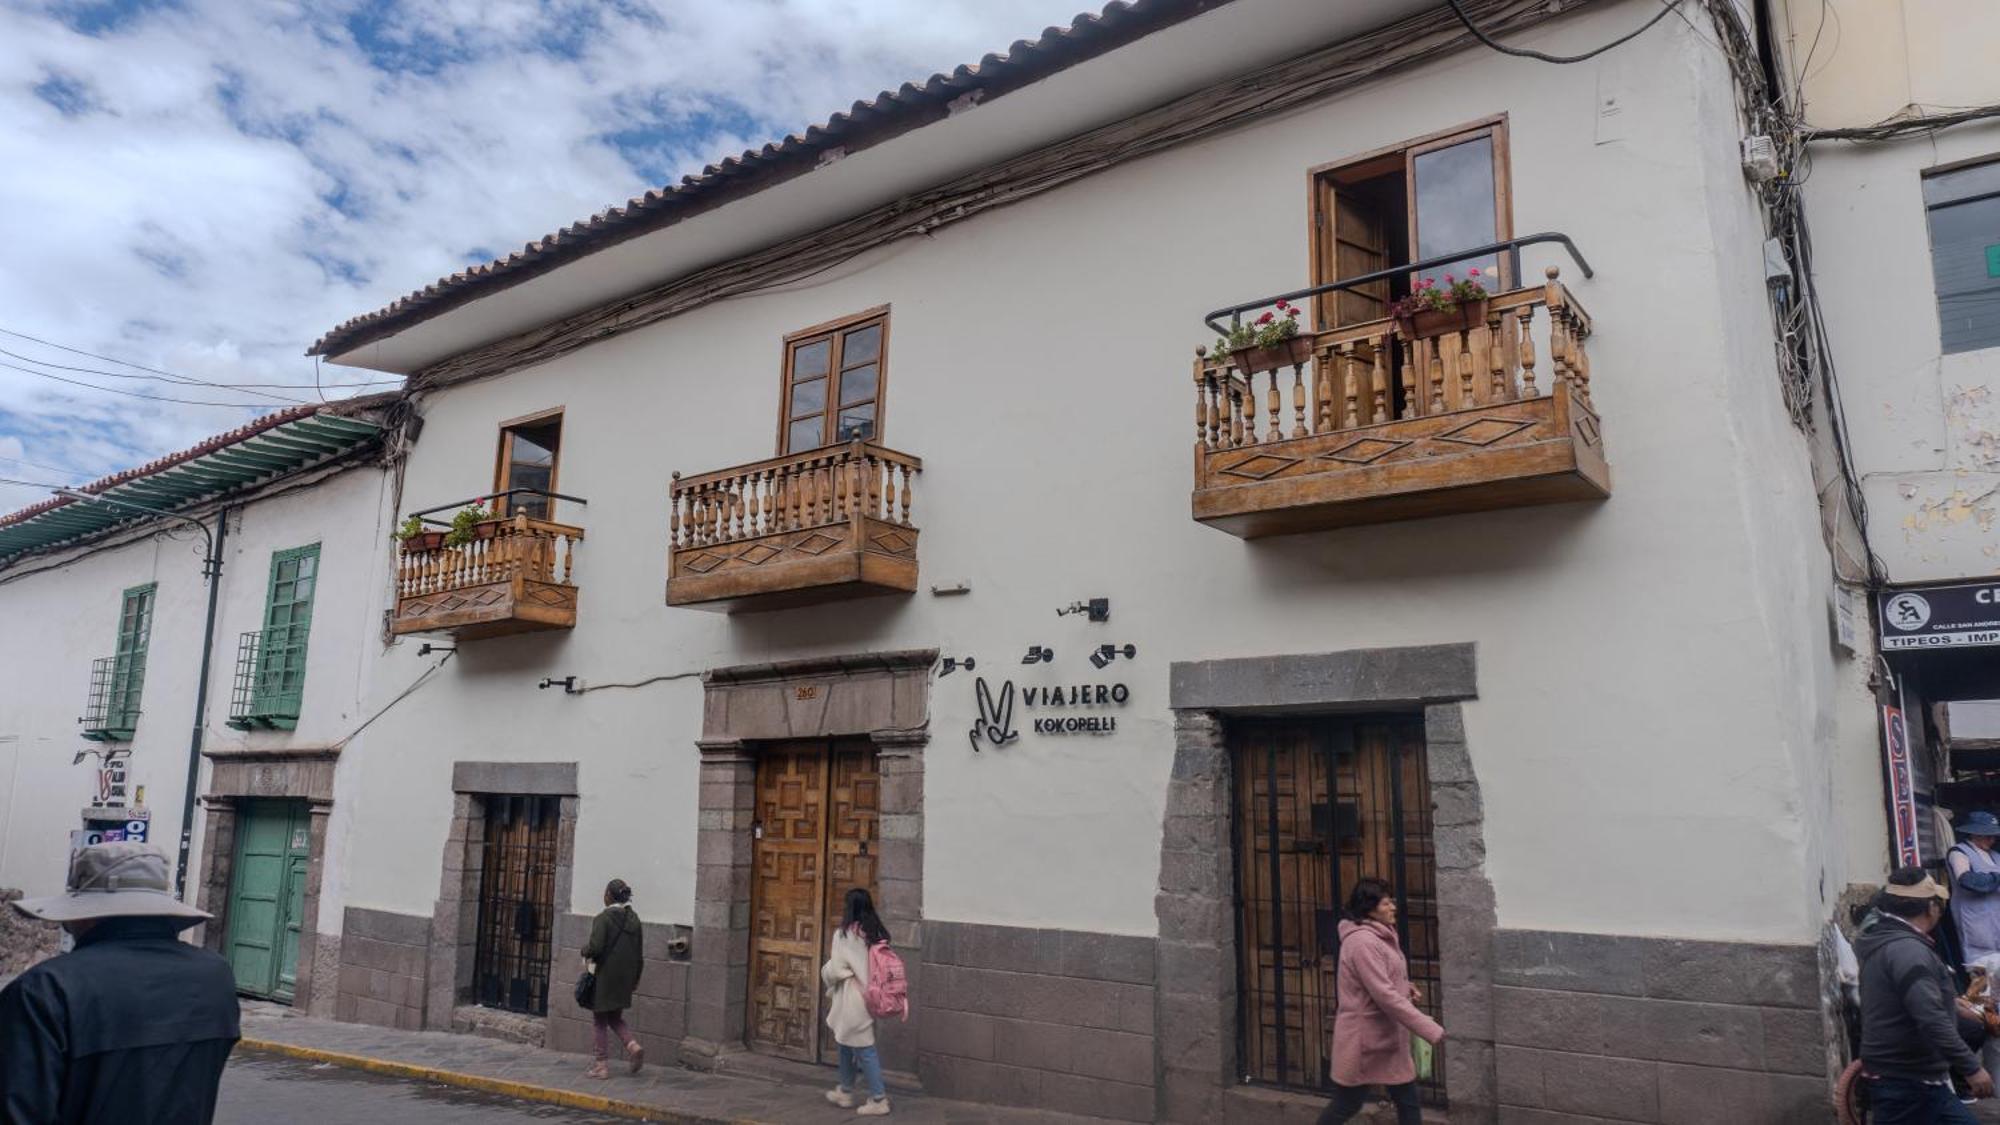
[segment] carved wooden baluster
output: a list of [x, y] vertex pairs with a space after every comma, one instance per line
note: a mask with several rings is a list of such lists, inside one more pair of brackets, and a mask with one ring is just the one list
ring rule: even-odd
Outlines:
[[1208, 404], [1212, 395], [1208, 389], [1208, 378], [1202, 374], [1202, 356], [1208, 353], [1208, 348], [1194, 348], [1194, 448], [1202, 448], [1202, 442], [1208, 439], [1208, 428], [1215, 423]]
[[824, 524], [836, 520], [837, 502], [838, 498], [835, 494], [835, 479], [832, 458], [821, 457], [816, 460], [816, 485], [819, 489], [823, 502], [818, 522]]
[[1536, 357], [1532, 331], [1534, 314], [1534, 306], [1523, 306], [1520, 311], [1519, 322], [1520, 331], [1518, 348], [1522, 377], [1522, 398], [1529, 399], [1539, 397], [1535, 371]]
[[565, 533], [562, 540], [562, 547], [563, 553], [561, 582], [565, 585], [573, 585], [573, 566], [574, 556], [577, 540], [575, 536]]
[[1550, 318], [1548, 355], [1550, 371], [1551, 393], [1566, 383], [1572, 381], [1572, 374], [1568, 368], [1568, 350], [1564, 323], [1566, 316], [1559, 305], [1551, 305], [1549, 309]]
[[1430, 390], [1428, 413], [1434, 414], [1443, 412], [1445, 408], [1444, 395], [1444, 368], [1442, 356], [1442, 349], [1437, 340], [1428, 341], [1427, 349]]
[[[1354, 355], [1354, 342], [1348, 342], [1342, 348], [1342, 364], [1344, 376], [1344, 411], [1341, 425], [1350, 430], [1359, 426], [1359, 367]], [[1330, 425], [1329, 430], [1335, 428]]]
[[1418, 348], [1415, 339], [1404, 338], [1402, 342], [1403, 356], [1401, 380], [1405, 400], [1402, 417], [1406, 419], [1413, 418], [1422, 413], [1423, 398], [1422, 389], [1422, 376], [1417, 367]]
[[1254, 384], [1246, 377], [1238, 379], [1231, 378], [1233, 446], [1239, 447], [1256, 442], [1255, 429], [1256, 405]]
[[1389, 348], [1393, 346], [1393, 340], [1385, 336], [1375, 338], [1371, 341], [1373, 350], [1371, 380], [1372, 406], [1371, 420], [1375, 425], [1389, 421], [1388, 362]]
[[1269, 423], [1263, 440], [1270, 443], [1279, 440], [1284, 436], [1281, 429], [1281, 403], [1280, 390], [1277, 381], [1278, 367], [1272, 366], [1267, 373], [1268, 383], [1267, 406], [1269, 417]]
[[1460, 350], [1457, 359], [1459, 374], [1459, 392], [1461, 396], [1460, 408], [1469, 408], [1475, 404], [1474, 371], [1472, 336], [1471, 328], [1462, 328], [1459, 334]]
[[1306, 388], [1303, 378], [1303, 363], [1296, 363], [1294, 367], [1294, 384], [1292, 390], [1294, 421], [1291, 437], [1300, 438], [1307, 436], [1306, 419]]
[[901, 466], [902, 480], [900, 524], [905, 527], [911, 526], [911, 518], [912, 492], [915, 469], [905, 463]]
[[1584, 341], [1587, 334], [1582, 328], [1580, 323], [1573, 323], [1573, 329], [1569, 337], [1572, 348], [1573, 364], [1577, 374], [1581, 399], [1587, 405], [1592, 405], [1590, 390], [1590, 369], [1588, 356]]
[[[1315, 357], [1316, 394], [1313, 420], [1315, 433], [1324, 433], [1339, 428], [1342, 412], [1339, 405], [1346, 388], [1346, 381], [1353, 376], [1351, 359], [1343, 358], [1335, 348], [1330, 347]], [[1343, 375], [1341, 393], [1336, 393], [1336, 370]]]
[[1486, 323], [1489, 346], [1489, 401], [1497, 403], [1512, 397], [1507, 384], [1501, 334], [1501, 314], [1490, 307]]
[[682, 509], [684, 498], [679, 488], [680, 473], [676, 471], [671, 474], [670, 495], [670, 529], [669, 540], [670, 550], [681, 547]]

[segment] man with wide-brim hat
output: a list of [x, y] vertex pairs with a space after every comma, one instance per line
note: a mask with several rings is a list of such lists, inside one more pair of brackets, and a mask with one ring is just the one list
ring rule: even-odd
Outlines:
[[108, 1122], [204, 1125], [212, 1120], [221, 1073], [241, 1030], [231, 966], [221, 956], [179, 940], [180, 931], [212, 917], [173, 898], [167, 857], [145, 844], [120, 842], [87, 846], [73, 860], [67, 892], [13, 902], [14, 908], [34, 918], [61, 924], [75, 939], [76, 949], [31, 967], [0, 994], [0, 1123], [7, 1125]]

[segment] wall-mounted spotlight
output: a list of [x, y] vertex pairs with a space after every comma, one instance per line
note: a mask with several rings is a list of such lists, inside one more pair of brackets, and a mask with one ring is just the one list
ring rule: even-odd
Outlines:
[[1030, 647], [1020, 662], [1025, 665], [1032, 665], [1038, 663], [1052, 662], [1055, 656], [1054, 650], [1045, 646], [1037, 645]]
[[975, 670], [975, 658], [967, 657], [962, 660], [947, 657], [942, 661], [940, 674], [940, 678], [950, 675], [956, 670], [962, 668], [968, 671]]
[[1108, 643], [1100, 646], [1091, 653], [1090, 660], [1093, 665], [1101, 670], [1121, 656], [1128, 660], [1136, 658], [1136, 645], [1130, 644], [1119, 646]]
[[1110, 603], [1108, 598], [1092, 598], [1085, 601], [1079, 601], [1056, 611], [1059, 617], [1076, 614], [1086, 614], [1088, 621], [1095, 623], [1108, 622], [1110, 613]]
[[584, 685], [580, 678], [573, 675], [560, 678], [544, 678], [538, 685], [539, 689], [545, 690], [553, 686], [561, 686], [566, 695], [581, 695], [584, 691]]

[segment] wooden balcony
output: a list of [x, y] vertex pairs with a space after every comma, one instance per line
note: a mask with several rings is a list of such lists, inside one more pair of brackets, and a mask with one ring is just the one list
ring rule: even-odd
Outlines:
[[1495, 295], [1476, 323], [1410, 333], [1393, 320], [1373, 321], [1318, 333], [1311, 341], [1311, 358], [1294, 365], [1241, 373], [1224, 357], [1197, 356], [1193, 516], [1201, 522], [1246, 539], [1501, 508], [1606, 498], [1611, 488], [1598, 417], [1591, 403], [1589, 362], [1584, 346], [1591, 320], [1550, 267], [1546, 284]]
[[670, 605], [734, 612], [774, 609], [854, 598], [916, 591], [918, 529], [910, 522], [914, 477], [921, 469], [920, 459], [860, 441], [682, 479], [677, 472], [671, 491], [670, 562], [665, 601]]
[[517, 515], [478, 523], [473, 541], [452, 547], [434, 542], [435, 535], [405, 541], [399, 553], [394, 635], [448, 631], [461, 641], [533, 631], [574, 628], [578, 593], [571, 574], [575, 546], [585, 537], [582, 528]]

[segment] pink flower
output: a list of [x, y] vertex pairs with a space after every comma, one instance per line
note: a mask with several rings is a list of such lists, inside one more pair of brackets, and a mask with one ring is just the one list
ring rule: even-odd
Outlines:
[[1267, 311], [1258, 319], [1257, 323], [1262, 324], [1266, 324], [1272, 322], [1275, 318], [1274, 313]]
[[1435, 287], [1435, 280], [1431, 278], [1425, 278], [1423, 282], [1424, 287], [1428, 288]]
[[1477, 278], [1481, 276], [1481, 270], [1477, 267], [1471, 267], [1467, 275], [1472, 278]]

